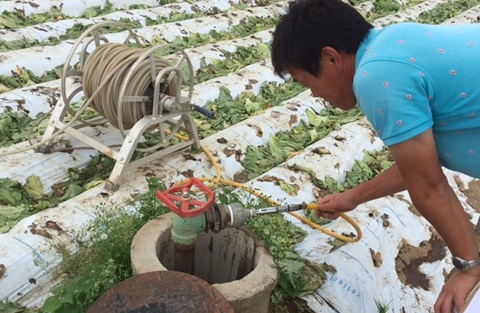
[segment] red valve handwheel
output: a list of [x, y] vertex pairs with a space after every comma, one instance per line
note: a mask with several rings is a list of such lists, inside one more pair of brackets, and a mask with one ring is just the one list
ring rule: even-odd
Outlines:
[[[187, 217], [194, 217], [203, 213], [214, 204], [215, 199], [215, 195], [211, 189], [206, 186], [203, 182], [193, 176], [183, 185], [174, 186], [162, 192], [158, 190], [156, 192], [156, 197], [160, 200], [171, 210], [179, 216], [184, 218]], [[194, 199], [190, 196], [190, 191], [193, 185], [204, 192], [207, 197], [208, 201], [202, 201]], [[188, 195], [188, 198], [183, 197], [183, 194]]]

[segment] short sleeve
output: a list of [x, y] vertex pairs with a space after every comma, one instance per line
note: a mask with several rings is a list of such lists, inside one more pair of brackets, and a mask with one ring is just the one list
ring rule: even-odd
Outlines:
[[412, 65], [399, 62], [377, 60], [358, 66], [354, 79], [353, 88], [359, 105], [383, 142], [389, 146], [408, 140], [422, 133], [432, 127], [433, 123], [430, 105], [433, 95], [429, 94], [430, 87], [425, 73]]

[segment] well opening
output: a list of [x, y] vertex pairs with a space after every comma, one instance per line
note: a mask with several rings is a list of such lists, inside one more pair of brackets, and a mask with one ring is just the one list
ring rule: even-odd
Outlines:
[[[195, 247], [193, 264], [190, 275], [209, 283], [219, 291], [225, 297], [236, 313], [267, 313], [269, 308], [270, 296], [278, 281], [278, 272], [272, 256], [259, 236], [247, 227], [243, 226], [239, 228], [227, 228], [217, 233], [209, 232], [200, 234]], [[175, 266], [175, 245], [172, 238], [172, 225], [174, 214], [168, 213], [144, 225], [135, 236], [131, 247], [132, 269], [136, 275], [148, 272], [165, 271], [176, 271]]]
[[[250, 230], [243, 228], [227, 228], [217, 233], [209, 232], [200, 234], [195, 246], [193, 272], [192, 274], [206, 281], [211, 284], [221, 284], [230, 282], [241, 279], [253, 271], [259, 262], [259, 258], [255, 241]], [[156, 248], [156, 253], [159, 261], [166, 269], [174, 271], [181, 271], [175, 267], [175, 245], [172, 239], [171, 232], [171, 228], [160, 235]]]

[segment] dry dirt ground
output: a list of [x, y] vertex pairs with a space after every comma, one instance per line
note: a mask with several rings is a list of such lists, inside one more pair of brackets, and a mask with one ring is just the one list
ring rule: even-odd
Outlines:
[[[434, 235], [428, 241], [424, 241], [417, 247], [404, 243], [396, 260], [396, 270], [402, 283], [422, 288], [428, 290], [429, 286], [427, 276], [419, 270], [419, 266], [425, 262], [432, 262], [443, 259], [446, 253], [446, 248], [445, 244], [432, 227], [432, 232]], [[475, 211], [480, 213], [480, 180], [474, 180], [469, 183], [468, 189], [459, 186], [467, 198], [467, 203], [475, 209]], [[477, 242], [480, 249], [480, 227], [476, 227]], [[412, 211], [416, 212], [416, 209], [412, 206]], [[445, 277], [447, 277], [449, 273], [444, 273]], [[474, 224], [471, 228], [475, 228]]]

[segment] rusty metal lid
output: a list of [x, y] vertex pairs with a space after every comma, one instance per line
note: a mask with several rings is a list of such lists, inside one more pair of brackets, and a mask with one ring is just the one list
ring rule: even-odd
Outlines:
[[235, 312], [224, 296], [214, 287], [198, 277], [188, 274], [176, 271], [159, 271], [146, 273], [134, 276], [123, 281], [114, 286], [106, 292], [88, 309], [87, 313], [109, 313], [111, 312], [134, 313], [234, 313]]

